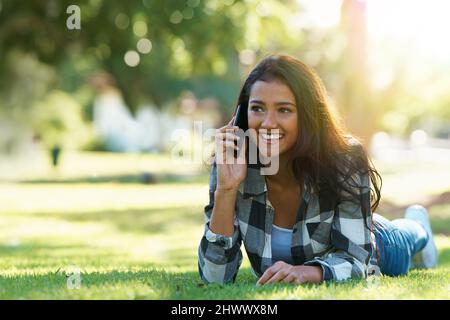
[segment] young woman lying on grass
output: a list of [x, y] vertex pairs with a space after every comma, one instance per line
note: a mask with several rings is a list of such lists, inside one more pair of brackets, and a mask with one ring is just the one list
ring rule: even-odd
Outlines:
[[[379, 271], [388, 276], [404, 275], [412, 268], [428, 268], [437, 265], [437, 253], [426, 210], [418, 205], [407, 208], [404, 219], [389, 221], [374, 212], [380, 200], [381, 179], [368, 157], [367, 153], [356, 139], [346, 134], [336, 115], [327, 101], [327, 93], [318, 75], [303, 63], [289, 56], [274, 55], [262, 60], [249, 75], [243, 86], [238, 99], [245, 125], [254, 133], [247, 138], [237, 134], [239, 128], [233, 125], [234, 118], [225, 126], [216, 131], [216, 157], [212, 167], [210, 182], [210, 202], [205, 208], [205, 231], [200, 243], [198, 265], [201, 278], [208, 283], [233, 283], [242, 261], [241, 243], [243, 243], [259, 286], [274, 283], [319, 283], [323, 281], [364, 278]], [[280, 167], [275, 174], [262, 174], [262, 170], [277, 160]], [[249, 155], [252, 143], [257, 151], [257, 161], [252, 164]]]

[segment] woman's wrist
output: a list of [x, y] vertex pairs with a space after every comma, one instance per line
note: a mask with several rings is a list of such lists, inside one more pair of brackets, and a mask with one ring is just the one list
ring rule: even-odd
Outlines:
[[210, 225], [210, 229], [212, 232], [230, 237], [234, 234], [235, 226], [234, 228], [235, 205], [237, 194], [237, 189], [226, 189], [216, 188], [214, 195], [214, 202], [215, 202], [211, 218]]
[[237, 192], [239, 187], [225, 187], [217, 186], [217, 187], [215, 191], [215, 195], [217, 195], [234, 196]]
[[323, 281], [323, 270], [321, 266], [309, 265], [302, 265], [298, 266], [295, 266], [299, 268], [302, 276], [302, 282], [305, 283], [319, 283]]

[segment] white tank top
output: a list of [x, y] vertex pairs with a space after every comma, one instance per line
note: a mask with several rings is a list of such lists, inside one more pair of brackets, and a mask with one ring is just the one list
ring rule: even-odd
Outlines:
[[273, 224], [271, 237], [272, 255], [274, 262], [281, 260], [289, 264], [293, 264], [293, 260], [291, 252], [292, 236], [293, 230], [279, 227]]

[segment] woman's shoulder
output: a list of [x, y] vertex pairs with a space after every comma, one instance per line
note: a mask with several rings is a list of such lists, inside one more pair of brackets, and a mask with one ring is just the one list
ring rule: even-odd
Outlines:
[[364, 173], [367, 171], [369, 162], [368, 155], [363, 144], [356, 138], [350, 135], [346, 135], [347, 143], [347, 148], [342, 152], [338, 158], [337, 163], [337, 167], [339, 170], [339, 172], [345, 176], [352, 175], [356, 173]]
[[342, 153], [341, 154], [341, 158], [345, 158], [349, 160], [356, 160], [360, 158], [367, 158], [368, 155], [362, 142], [355, 137], [351, 135], [347, 135], [345, 136], [346, 142], [346, 147]]
[[364, 149], [363, 144], [363, 143], [354, 136], [352, 135], [345, 135], [345, 138], [349, 147], [351, 151], [358, 150], [362, 151]]

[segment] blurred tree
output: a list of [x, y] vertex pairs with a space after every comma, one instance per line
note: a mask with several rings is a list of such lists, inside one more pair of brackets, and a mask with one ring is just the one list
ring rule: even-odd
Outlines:
[[344, 36], [346, 44], [340, 57], [341, 61], [339, 73], [341, 81], [340, 87], [336, 94], [336, 101], [343, 112], [345, 121], [347, 126], [351, 132], [361, 138], [363, 143], [367, 146], [370, 142], [371, 137], [376, 130], [380, 112], [373, 108], [373, 99], [372, 92], [370, 88], [370, 77], [368, 63], [368, 41], [366, 21], [366, 2], [358, 0], [344, 0], [341, 9], [341, 21], [340, 26]]
[[[367, 146], [376, 130], [384, 130], [398, 136], [407, 137], [414, 129], [423, 128], [431, 134], [443, 137], [448, 137], [450, 130], [450, 119], [449, 106], [450, 96], [447, 89], [450, 78], [441, 65], [433, 65], [432, 61], [424, 59], [411, 58], [417, 47], [413, 42], [400, 46], [392, 40], [385, 39], [382, 45], [372, 46], [378, 51], [369, 52], [368, 30], [366, 24], [366, 18], [367, 0], [344, 0], [341, 9], [341, 19], [340, 30], [345, 40], [345, 45], [339, 56], [338, 63], [331, 69], [339, 73], [340, 84], [336, 86], [335, 95], [337, 103], [343, 114], [349, 129], [362, 139]], [[415, 68], [420, 64], [423, 68]]]
[[[65, 10], [74, 2], [67, 0], [32, 1], [26, 2], [0, 0], [0, 98], [0, 122], [2, 117], [15, 122], [14, 127], [19, 128], [18, 123], [22, 123], [24, 127], [37, 132], [48, 148], [60, 143], [77, 145], [67, 141], [75, 131], [74, 124], [84, 127], [86, 108], [92, 105], [93, 92], [88, 90], [93, 75], [102, 70], [112, 75], [126, 102], [132, 111], [142, 104], [148, 103], [161, 107], [177, 99], [182, 91], [189, 90], [199, 98], [216, 97], [225, 117], [229, 115], [238, 93], [240, 82], [256, 59], [280, 48], [286, 48], [285, 52], [303, 45], [301, 31], [292, 27], [290, 23], [300, 8], [295, 0], [274, 1], [245, 0], [172, 0], [164, 1], [150, 0], [119, 2], [98, 0], [77, 1], [81, 14], [81, 30], [69, 30], [65, 24], [70, 15]], [[56, 89], [71, 94], [71, 99], [61, 92], [54, 94]], [[67, 107], [81, 104], [85, 110], [80, 109]], [[69, 110], [75, 113], [71, 118], [68, 114]]]
[[74, 1], [58, 0], [21, 2], [9, 0], [3, 1], [0, 11], [0, 69], [4, 61], [4, 55], [11, 50], [20, 50], [33, 53], [41, 61], [63, 71], [60, 80], [62, 89], [72, 92], [83, 83], [94, 69], [103, 69], [115, 76], [118, 85], [131, 109], [143, 102], [150, 102], [160, 107], [177, 96], [182, 90], [189, 89], [201, 97], [208, 95], [217, 97], [222, 105], [229, 107], [234, 102], [239, 85], [240, 68], [239, 51], [251, 46], [255, 50], [264, 47], [271, 51], [280, 48], [280, 43], [301, 45], [301, 39], [297, 38], [285, 23], [292, 14], [294, 8], [298, 10], [297, 2], [290, 0], [281, 1], [205, 0], [173, 0], [163, 1], [151, 0], [116, 2], [100, 0], [78, 1], [81, 11], [81, 30], [68, 30], [66, 26], [66, 9]]
[[34, 107], [36, 102], [44, 99], [49, 91], [56, 82], [56, 74], [53, 68], [45, 64], [40, 62], [31, 54], [26, 54], [16, 50], [12, 50], [5, 53], [0, 61], [2, 65], [0, 76], [0, 126], [2, 129], [0, 136], [0, 150], [6, 146], [6, 153], [14, 153], [19, 145], [27, 141], [33, 134], [30, 124]]

